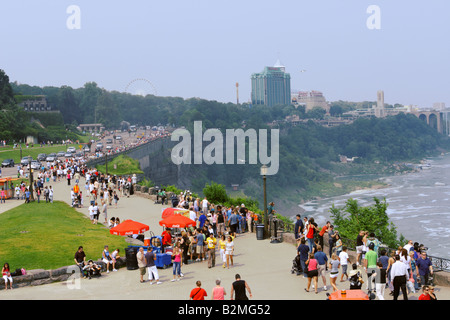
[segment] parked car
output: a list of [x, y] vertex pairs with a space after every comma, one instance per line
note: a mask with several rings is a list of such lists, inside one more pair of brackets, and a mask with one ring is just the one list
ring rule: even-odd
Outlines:
[[42, 167], [40, 162], [36, 160], [32, 160], [31, 163], [31, 169], [36, 170], [40, 169]]
[[15, 164], [13, 159], [7, 159], [3, 160], [2, 164], [2, 168], [5, 167], [14, 167]]
[[56, 153], [52, 153], [50, 154], [46, 157], [46, 161], [48, 162], [52, 162], [56, 160], [57, 156], [56, 157]]
[[119, 134], [117, 137], [116, 135], [116, 140], [122, 140], [122, 138]]
[[39, 161], [45, 161], [47, 157], [48, 156], [44, 153], [40, 153], [42, 154], [38, 154], [37, 159]]
[[109, 138], [109, 139], [106, 140], [107, 145], [108, 144], [112, 144], [113, 142], [113, 140]]
[[73, 156], [74, 155], [70, 152], [66, 152], [64, 155], [65, 158], [72, 158]]
[[76, 148], [72, 146], [73, 147], [68, 147], [67, 150], [67, 152], [74, 153], [76, 152]]
[[65, 152], [63, 151], [61, 151], [57, 153], [56, 156], [57, 158], [64, 157], [65, 156]]
[[101, 143], [99, 143], [96, 145], [95, 152], [100, 151], [102, 151], [103, 147], [103, 144]]
[[28, 162], [30, 162], [34, 159], [30, 156], [26, 156], [22, 158], [21, 161], [21, 165], [26, 166], [30, 163]]

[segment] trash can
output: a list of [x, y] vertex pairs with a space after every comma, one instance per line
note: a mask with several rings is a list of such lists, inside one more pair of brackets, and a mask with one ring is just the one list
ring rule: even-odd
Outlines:
[[134, 270], [138, 269], [137, 257], [136, 257], [138, 249], [138, 247], [127, 247], [126, 249], [125, 247], [126, 260], [126, 264], [127, 270]]
[[264, 240], [264, 224], [257, 224], [256, 227], [256, 234], [257, 240]]

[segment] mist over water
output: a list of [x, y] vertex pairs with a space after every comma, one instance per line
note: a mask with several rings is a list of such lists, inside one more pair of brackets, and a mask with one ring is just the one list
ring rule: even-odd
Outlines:
[[320, 226], [330, 219], [329, 210], [333, 203], [338, 207], [342, 207], [349, 198], [356, 199], [361, 206], [374, 204], [373, 198], [386, 199], [388, 206], [387, 212], [390, 219], [396, 226], [398, 235], [403, 234], [406, 238], [423, 244], [429, 248], [429, 255], [450, 259], [450, 153], [439, 157], [426, 159], [432, 166], [419, 172], [402, 175], [380, 177], [383, 181], [389, 184], [388, 188], [373, 190], [360, 190], [346, 195], [312, 201], [299, 206], [306, 210], [301, 216], [313, 217]]

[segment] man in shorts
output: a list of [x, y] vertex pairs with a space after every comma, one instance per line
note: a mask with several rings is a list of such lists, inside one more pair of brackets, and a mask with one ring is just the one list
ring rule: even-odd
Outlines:
[[147, 265], [144, 253], [144, 251], [143, 247], [140, 247], [138, 252], [136, 256], [138, 264], [138, 266], [140, 274], [140, 282], [143, 283], [144, 283], [143, 277], [145, 274]]
[[339, 255], [339, 258], [342, 269], [342, 272], [340, 282], [344, 282], [343, 278], [345, 274], [346, 278], [347, 280], [348, 278], [347, 270], [349, 258], [347, 251], [347, 247], [345, 246], [344, 245], [342, 251]]

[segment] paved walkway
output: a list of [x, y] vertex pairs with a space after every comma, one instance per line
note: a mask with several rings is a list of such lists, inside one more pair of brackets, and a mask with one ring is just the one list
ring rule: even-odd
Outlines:
[[[163, 283], [159, 285], [139, 282], [139, 271], [122, 268], [117, 272], [105, 273], [99, 278], [95, 278], [91, 280], [81, 279], [79, 288], [74, 289], [65, 282], [44, 285], [33, 287], [24, 287], [0, 292], [0, 299], [29, 299], [68, 300], [72, 299], [91, 300], [111, 299], [115, 300], [138, 299], [189, 300], [189, 293], [194, 287], [197, 280], [202, 281], [202, 287], [207, 291], [209, 300], [216, 279], [220, 278], [227, 293], [227, 301], [235, 274], [239, 273], [250, 286], [254, 300], [325, 300], [326, 296], [321, 279], [319, 279], [319, 294], [305, 292], [307, 280], [302, 277], [291, 274], [292, 261], [296, 254], [296, 248], [290, 243], [271, 244], [269, 240], [257, 240], [254, 232], [237, 236], [235, 243], [235, 266], [229, 269], [223, 268], [218, 254], [216, 258], [216, 267], [208, 269], [206, 261], [183, 265], [182, 270], [184, 276], [181, 281], [171, 282], [172, 276], [172, 269], [158, 269], [160, 278]], [[154, 204], [152, 200], [133, 195], [129, 198], [120, 197], [118, 208], [109, 207], [108, 216], [117, 216], [122, 220], [131, 219], [148, 224], [151, 230], [157, 235], [161, 234], [162, 228], [159, 223], [163, 206]], [[55, 190], [54, 199], [70, 202], [70, 188], [66, 182], [51, 183]], [[450, 288], [438, 287], [436, 291], [439, 300], [450, 300]], [[338, 289], [348, 289], [349, 282], [338, 283]], [[15, 205], [15, 200], [9, 200], [5, 207]], [[411, 300], [416, 299], [420, 293], [408, 295]], [[87, 207], [78, 209], [88, 216]], [[385, 299], [392, 300], [386, 289]], [[329, 277], [327, 273], [327, 283], [329, 287]], [[84, 178], [80, 183], [84, 186]], [[102, 216], [99, 221], [104, 221]]]

